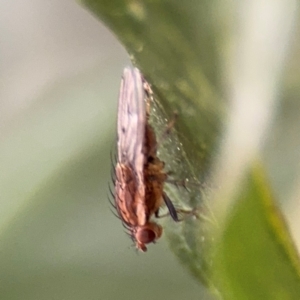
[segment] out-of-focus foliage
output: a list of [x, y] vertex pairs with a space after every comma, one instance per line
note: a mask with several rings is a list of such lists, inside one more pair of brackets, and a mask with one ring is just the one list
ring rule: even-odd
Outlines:
[[[134, 64], [138, 65], [152, 85], [157, 97], [168, 113], [177, 109], [180, 113], [180, 120], [176, 126], [179, 140], [188, 162], [182, 160], [182, 168], [190, 167], [190, 177], [196, 176], [204, 184], [198, 191], [199, 199], [195, 201], [201, 206], [203, 219], [192, 222], [187, 221], [176, 231], [171, 224], [170, 244], [174, 252], [193, 274], [218, 294], [217, 290], [227, 299], [297, 299], [300, 295], [299, 261], [293, 245], [290, 241], [288, 230], [282, 224], [280, 215], [276, 211], [270, 185], [262, 179], [265, 171], [261, 168], [249, 173], [250, 166], [272, 116], [274, 99], [278, 96], [276, 83], [282, 76], [282, 62], [286, 56], [282, 54], [288, 49], [280, 45], [276, 51], [270, 45], [277, 40], [287, 44], [292, 25], [287, 24], [282, 32], [267, 35], [277, 28], [279, 22], [293, 19], [293, 9], [288, 9], [281, 3], [276, 4], [265, 27], [257, 28], [258, 21], [251, 23], [251, 8], [255, 11], [260, 6], [242, 5], [217, 1], [154, 2], [150, 1], [123, 1], [81, 0], [84, 4], [113, 30], [128, 51]], [[217, 177], [217, 184], [226, 189], [221, 202], [222, 190], [217, 192], [216, 200], [209, 198], [210, 191], [215, 189], [215, 182], [206, 176], [211, 173], [218, 146], [222, 144], [220, 132], [225, 131], [227, 125], [224, 112], [226, 108], [232, 122], [243, 131], [245, 125], [256, 126], [254, 131], [251, 127], [245, 132], [248, 136], [240, 139], [235, 137], [232, 133], [240, 134], [239, 130], [229, 125], [228, 142], [237, 141], [249, 143], [249, 149], [238, 146], [233, 150], [241, 151], [246, 150], [246, 155], [236, 152], [237, 161], [244, 161], [244, 166], [233, 166], [231, 183], [230, 164], [235, 160], [225, 143], [223, 159], [220, 167], [225, 169], [225, 176], [221, 179]], [[232, 51], [237, 51], [237, 68], [230, 69], [224, 60], [233, 56]], [[223, 101], [229, 96], [224, 91], [224, 85], [228, 85], [229, 95], [233, 97], [231, 105], [236, 111], [230, 111], [230, 105]], [[234, 30], [246, 33], [239, 40], [235, 40]], [[243, 95], [243, 85], [246, 89], [253, 87], [253, 94]], [[264, 32], [270, 39], [270, 43], [263, 45]], [[214, 223], [214, 210], [221, 219]], [[172, 164], [172, 156], [166, 159], [166, 165]], [[268, 58], [262, 49], [271, 51]], [[226, 190], [227, 181], [230, 182], [231, 190]], [[174, 197], [182, 198], [180, 190]], [[222, 210], [215, 207], [219, 200]], [[292, 7], [296, 9], [295, 3], [291, 1]], [[242, 110], [241, 105], [250, 108]], [[263, 66], [274, 71], [265, 70]], [[250, 10], [246, 13], [247, 6]]]
[[274, 204], [274, 200], [270, 190], [269, 185], [260, 167], [256, 166], [248, 176], [241, 186], [240, 191], [237, 196], [237, 202], [229, 218], [229, 222], [225, 226], [216, 251], [215, 263], [216, 263], [214, 271], [217, 280], [220, 280], [220, 286], [224, 299], [298, 299], [300, 292], [299, 276], [300, 272], [299, 258], [289, 234], [283, 218], [278, 209]]
[[[264, 147], [261, 167], [251, 171], [247, 162], [242, 170], [244, 181], [236, 180], [230, 173], [214, 186], [209, 178], [218, 153], [223, 154], [222, 142], [228, 123], [227, 115], [232, 115], [232, 80], [230, 55], [236, 45], [235, 36], [245, 29], [244, 16], [252, 10], [238, 11], [244, 3], [251, 5], [256, 1], [157, 1], [81, 0], [82, 4], [89, 8], [86, 12], [79, 6], [72, 12], [69, 3], [56, 0], [46, 3], [41, 10], [36, 10], [39, 0], [29, 2], [2, 3], [0, 34], [6, 33], [0, 46], [2, 54], [9, 44], [11, 49], [1, 63], [2, 91], [11, 84], [19, 97], [24, 97], [24, 107], [8, 118], [1, 115], [0, 141], [0, 291], [1, 299], [152, 299], [211, 299], [199, 285], [200, 280], [225, 299], [260, 299], [299, 299], [299, 263], [293, 244], [273, 202], [279, 197], [282, 203], [292, 192], [293, 181], [299, 181], [298, 154], [299, 103], [298, 33], [294, 32], [291, 49], [281, 49], [289, 43], [280, 41], [265, 58], [281, 52], [292, 56], [285, 59], [284, 68], [264, 68], [277, 76], [277, 84], [269, 90], [281, 89], [272, 95], [278, 104], [269, 107], [267, 121], [274, 120], [274, 127], [264, 137], [267, 145], [260, 144], [259, 150]], [[120, 50], [120, 45], [111, 41], [107, 32], [103, 33], [100, 22], [90, 16], [90, 12], [98, 17], [112, 30], [128, 51], [132, 60], [142, 71], [154, 90], [156, 98], [163, 107], [154, 116], [153, 124], [158, 132], [176, 109], [180, 114], [174, 130], [159, 149], [168, 169], [180, 180], [184, 176], [201, 183], [177, 189], [168, 184], [166, 188], [175, 203], [185, 207], [201, 206], [199, 219], [189, 218], [177, 225], [167, 218], [162, 221], [171, 249], [194, 277], [189, 277], [166, 246], [164, 237], [145, 254], [136, 255], [119, 221], [110, 213], [107, 198], [107, 183], [110, 179], [110, 153], [115, 140], [116, 103], [122, 67], [128, 64], [125, 53], [114, 56], [115, 49]], [[254, 13], [253, 24], [269, 23], [279, 5], [283, 3], [293, 11], [297, 9], [292, 0], [271, 2], [272, 8], [264, 19]], [[223, 181], [233, 179], [237, 188], [235, 196], [221, 198]], [[246, 97], [242, 97], [245, 114], [241, 120], [248, 120], [256, 111]], [[271, 30], [269, 35], [261, 40], [265, 50], [274, 34], [284, 34], [277, 30]], [[6, 100], [13, 107], [20, 99], [8, 98], [2, 92], [3, 113]], [[260, 126], [253, 126], [253, 133], [246, 136], [249, 140], [262, 132]], [[263, 89], [267, 87], [260, 73], [252, 72]], [[224, 204], [226, 215], [218, 214], [215, 203]], [[24, 22], [23, 11], [28, 12], [31, 23]], [[44, 87], [38, 80], [44, 76], [48, 81]], [[24, 86], [34, 92], [23, 96]], [[56, 39], [50, 28], [58, 26]], [[259, 49], [258, 45], [250, 43], [250, 50]], [[235, 147], [231, 154], [238, 157], [240, 153]], [[62, 71], [65, 62], [71, 64], [67, 70]], [[11, 15], [2, 13], [11, 6]], [[9, 63], [11, 67], [6, 73], [2, 73]], [[211, 192], [217, 192], [217, 199], [211, 197]], [[287, 21], [278, 27], [285, 30]], [[246, 66], [256, 65], [249, 59]], [[99, 55], [106, 48], [106, 56]], [[282, 8], [277, 16], [286, 12]], [[243, 71], [237, 75], [245, 78]], [[27, 28], [29, 35], [23, 34]]]

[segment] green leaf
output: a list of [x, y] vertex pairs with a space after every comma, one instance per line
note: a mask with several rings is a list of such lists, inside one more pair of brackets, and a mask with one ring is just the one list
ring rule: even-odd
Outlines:
[[300, 268], [299, 259], [283, 218], [280, 212], [274, 203], [274, 198], [270, 191], [269, 185], [265, 177], [262, 167], [255, 167], [248, 175], [237, 196], [236, 204], [224, 227], [224, 231], [218, 242], [214, 268], [213, 272], [219, 283], [220, 290], [225, 299], [262, 299], [269, 300], [299, 299], [300, 295]]
[[[232, 45], [230, 39], [235, 32], [228, 33], [234, 15], [230, 9], [237, 9], [227, 2], [213, 1], [129, 1], [81, 0], [81, 2], [103, 21], [117, 36], [127, 50], [134, 64], [138, 66], [152, 86], [156, 97], [162, 105], [161, 111], [157, 110], [158, 120], [153, 122], [156, 130], [163, 126], [164, 112], [169, 116], [176, 109], [179, 113], [179, 120], [176, 124], [177, 131], [160, 151], [167, 166], [179, 178], [183, 176], [201, 179], [202, 187], [190, 187], [188, 192], [167, 187], [168, 193], [176, 202], [190, 206], [201, 205], [200, 219], [189, 218], [180, 224], [169, 223], [166, 227], [172, 250], [198, 280], [210, 287], [218, 295], [218, 290], [225, 299], [299, 299], [299, 261], [294, 247], [282, 220], [274, 205], [270, 187], [262, 176], [265, 171], [256, 168], [248, 176], [238, 200], [234, 202], [233, 213], [227, 217], [225, 228], [218, 228], [218, 223], [222, 224], [223, 220], [214, 221], [214, 212], [210, 211], [208, 192], [213, 189], [207, 179], [221, 139], [221, 132], [224, 128], [226, 114], [229, 109], [223, 99], [222, 83], [228, 84], [230, 74], [223, 74], [225, 62], [224, 58]], [[244, 172], [249, 169], [246, 165]]]
[[[154, 90], [156, 98], [162, 103], [169, 116], [176, 110], [180, 113], [179, 119], [176, 126], [184, 138], [180, 140], [184, 144], [187, 153], [197, 164], [198, 173], [203, 174], [208, 170], [224, 113], [224, 105], [220, 98], [218, 91], [220, 69], [218, 47], [219, 32], [212, 20], [215, 15], [213, 11], [214, 5], [204, 1], [198, 3], [194, 1], [186, 1], [184, 5], [179, 1], [128, 1], [80, 0], [83, 4], [104, 21], [108, 27], [112, 29], [126, 48], [134, 64], [140, 68], [146, 78], [151, 84]], [[197, 135], [193, 134], [197, 130]]]
[[[210, 3], [187, 1], [184, 6], [180, 1], [103, 1], [85, 0], [81, 2], [104, 21], [114, 32], [126, 48], [132, 60], [142, 71], [154, 90], [156, 100], [164, 106], [161, 110], [157, 109], [157, 119], [153, 123], [158, 137], [164, 126], [165, 113], [170, 117], [174, 111], [179, 111], [179, 117], [176, 126], [178, 137], [172, 136], [169, 142], [165, 142], [160, 145], [160, 150], [162, 157], [166, 164], [166, 169], [171, 171], [175, 179], [206, 177], [216, 148], [224, 115], [224, 105], [217, 91], [219, 69], [217, 47], [219, 35], [212, 21], [213, 8]], [[207, 264], [207, 258], [203, 255], [202, 242], [193, 252], [193, 257], [187, 249], [187, 255], [183, 255], [182, 249], [191, 248], [187, 243], [190, 238], [184, 238], [180, 244], [176, 237], [185, 236], [181, 232], [190, 232], [186, 223], [173, 226], [166, 226], [166, 232], [172, 242], [172, 249], [190, 269], [197, 278], [208, 285], [208, 279], [204, 272]], [[175, 190], [168, 186], [167, 191], [174, 203], [198, 205], [203, 202], [203, 195], [199, 193], [199, 188], [193, 188], [188, 195], [181, 189]], [[207, 225], [200, 222], [199, 226], [206, 229]], [[198, 262], [195, 267], [195, 257]], [[177, 149], [182, 149], [178, 154]]]
[[[213, 6], [210, 2], [196, 3], [188, 0], [184, 5], [179, 1], [166, 2], [160, 1], [103, 1], [85, 0], [81, 2], [104, 21], [114, 32], [125, 46], [133, 61], [142, 71], [154, 90], [156, 100], [163, 105], [159, 108], [155, 108], [157, 113], [153, 124], [159, 137], [165, 125], [164, 121], [166, 116], [170, 117], [174, 111], [179, 111], [179, 117], [176, 123], [177, 133], [160, 145], [161, 158], [165, 161], [167, 170], [172, 171], [173, 177], [180, 180], [184, 178], [203, 179], [207, 176], [216, 148], [224, 116], [225, 106], [218, 93], [220, 66], [218, 48], [214, 46], [219, 43], [219, 34], [216, 25], [212, 21], [214, 15]], [[193, 235], [184, 233], [195, 233], [196, 228], [194, 223], [184, 222], [175, 226], [166, 226], [166, 233], [170, 238], [173, 250], [189, 268], [196, 277], [207, 285], [212, 286], [206, 274], [210, 260], [203, 253], [205, 248], [210, 247], [207, 242], [210, 238], [205, 236], [211, 224], [202, 221], [196, 222], [203, 233], [204, 243], [192, 243]], [[168, 185], [166, 188], [173, 201], [188, 208], [203, 204], [204, 192], [199, 192], [199, 187], [189, 187], [189, 194], [181, 189], [177, 190]], [[182, 243], [176, 239], [184, 236]], [[190, 251], [190, 247], [197, 244], [196, 248]]]

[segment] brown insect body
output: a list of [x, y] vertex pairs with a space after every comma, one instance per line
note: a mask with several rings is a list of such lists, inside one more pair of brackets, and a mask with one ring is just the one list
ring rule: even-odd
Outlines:
[[125, 68], [121, 84], [118, 112], [118, 153], [117, 162], [115, 168], [115, 205], [118, 213], [124, 225], [129, 231], [132, 238], [135, 242], [138, 249], [146, 251], [146, 244], [156, 241], [162, 234], [162, 227], [150, 219], [154, 214], [157, 215], [164, 198], [163, 188], [167, 176], [164, 170], [164, 163], [160, 161], [156, 154], [157, 144], [155, 133], [149, 122], [149, 110], [146, 106], [150, 100], [151, 95], [151, 91], [138, 69]]

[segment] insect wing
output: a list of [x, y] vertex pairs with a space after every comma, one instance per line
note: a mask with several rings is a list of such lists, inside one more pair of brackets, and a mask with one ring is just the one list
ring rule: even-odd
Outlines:
[[118, 162], [131, 166], [139, 175], [143, 173], [144, 157], [143, 150], [146, 118], [145, 95], [142, 76], [140, 72], [137, 68], [125, 68], [121, 84], [118, 109], [118, 123], [117, 127], [118, 133]]
[[115, 196], [115, 203], [119, 214], [122, 220], [129, 228], [138, 225], [143, 225], [146, 221], [144, 206], [145, 191], [144, 180], [144, 162], [145, 158], [144, 149], [146, 113], [145, 98], [145, 91], [143, 87], [143, 79], [139, 70], [135, 68], [126, 68], [124, 71], [121, 84], [118, 108], [118, 119], [117, 126], [118, 140], [117, 145], [118, 151], [118, 155], [116, 167]]

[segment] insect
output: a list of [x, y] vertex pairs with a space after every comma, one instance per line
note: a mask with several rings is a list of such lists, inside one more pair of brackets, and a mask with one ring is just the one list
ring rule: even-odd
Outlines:
[[161, 226], [152, 220], [152, 216], [159, 217], [159, 210], [164, 201], [169, 211], [171, 216], [175, 221], [179, 221], [175, 207], [163, 189], [168, 175], [164, 172], [164, 163], [157, 156], [157, 142], [155, 133], [149, 122], [150, 109], [149, 109], [152, 96], [151, 88], [137, 68], [125, 68], [121, 83], [118, 107], [117, 136], [117, 160], [114, 171], [115, 175], [114, 182], [115, 186], [114, 201], [114, 206], [120, 219], [139, 250], [143, 251], [147, 251], [146, 245], [156, 241], [161, 237], [163, 230]]

